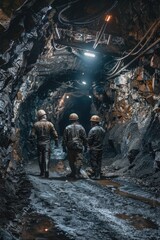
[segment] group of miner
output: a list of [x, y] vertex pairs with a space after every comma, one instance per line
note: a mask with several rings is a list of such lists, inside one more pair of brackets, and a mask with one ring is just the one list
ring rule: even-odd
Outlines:
[[[100, 179], [101, 173], [101, 168], [103, 148], [103, 142], [105, 134], [105, 130], [100, 126], [100, 117], [96, 115], [91, 116], [90, 123], [91, 121], [91, 128], [87, 136], [86, 132], [83, 126], [79, 122], [79, 116], [75, 113], [69, 114], [70, 125], [66, 126], [64, 130], [62, 144], [63, 152], [67, 153], [67, 157], [69, 162], [69, 164], [71, 171], [67, 176], [68, 177], [76, 179], [81, 179], [81, 169], [83, 160], [83, 156], [85, 152], [89, 151], [90, 165], [92, 170], [91, 179]], [[37, 121], [33, 126], [31, 133], [31, 137], [32, 136], [37, 138], [37, 142], [38, 160], [40, 171], [40, 176], [44, 176], [45, 178], [49, 178], [49, 169], [51, 149], [51, 139], [54, 139], [56, 148], [59, 145], [58, 140], [58, 135], [53, 123], [47, 120], [47, 115], [45, 111], [41, 109], [37, 113]]]

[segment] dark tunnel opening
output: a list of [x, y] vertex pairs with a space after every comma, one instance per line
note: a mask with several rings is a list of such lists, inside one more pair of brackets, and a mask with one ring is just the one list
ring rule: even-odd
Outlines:
[[67, 89], [62, 90], [58, 89], [53, 81], [53, 78], [48, 78], [37, 90], [36, 92], [29, 94], [20, 106], [17, 117], [17, 125], [20, 129], [20, 143], [22, 151], [22, 155], [26, 161], [35, 158], [35, 149], [36, 145], [30, 143], [29, 138], [30, 140], [30, 134], [32, 127], [36, 120], [36, 113], [38, 109], [44, 109], [47, 113], [47, 119], [54, 124], [60, 138], [62, 138], [65, 127], [70, 123], [69, 119], [69, 115], [74, 112], [78, 114], [80, 123], [85, 129], [87, 134], [90, 129], [90, 118], [92, 114], [96, 114], [96, 110], [93, 107], [93, 100], [88, 89], [85, 89], [86, 92], [82, 94], [81, 90], [68, 92]]
[[66, 101], [65, 107], [59, 118], [59, 124], [58, 122], [59, 130], [59, 134], [62, 136], [65, 128], [69, 123], [70, 125], [69, 116], [71, 113], [75, 113], [78, 114], [79, 118], [79, 122], [85, 129], [88, 134], [90, 128], [90, 124], [91, 108], [92, 100], [89, 96], [85, 95], [75, 96], [77, 95], [71, 95], [67, 100], [66, 98], [67, 103]]

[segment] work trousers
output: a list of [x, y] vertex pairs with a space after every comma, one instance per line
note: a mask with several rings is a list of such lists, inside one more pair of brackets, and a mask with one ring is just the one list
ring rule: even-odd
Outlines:
[[81, 151], [74, 150], [68, 149], [68, 158], [70, 167], [73, 174], [75, 174], [75, 173], [78, 168], [79, 171], [82, 165], [83, 156], [83, 152]]
[[94, 174], [98, 176], [101, 172], [102, 156], [102, 150], [90, 150], [90, 161], [91, 167], [93, 171]]
[[40, 170], [40, 175], [42, 175], [47, 172], [49, 171], [50, 155], [50, 145], [48, 144], [44, 144], [46, 145], [39, 145], [37, 146], [38, 154], [38, 159]]

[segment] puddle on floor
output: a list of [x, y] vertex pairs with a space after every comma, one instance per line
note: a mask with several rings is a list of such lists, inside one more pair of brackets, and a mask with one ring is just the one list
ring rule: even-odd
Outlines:
[[154, 199], [152, 199], [141, 196], [129, 193], [125, 191], [123, 191], [119, 189], [122, 185], [119, 183], [115, 182], [110, 179], [107, 179], [103, 180], [98, 180], [97, 182], [101, 185], [106, 187], [113, 188], [115, 193], [120, 195], [120, 196], [129, 198], [140, 201], [147, 204], [151, 205], [152, 207], [156, 207], [160, 206], [160, 202]]
[[32, 214], [26, 215], [23, 220], [22, 223], [23, 228], [22, 229], [21, 239], [24, 240], [69, 240], [69, 238], [62, 232], [58, 230], [57, 229], [54, 224], [52, 220], [50, 218], [40, 214], [34, 213]]
[[154, 229], [158, 229], [158, 225], [153, 222], [149, 219], [142, 218], [144, 217], [139, 215], [136, 215], [132, 214], [134, 215], [120, 214], [116, 214], [115, 216], [121, 219], [129, 221], [130, 224], [138, 230], [141, 230], [147, 228]]

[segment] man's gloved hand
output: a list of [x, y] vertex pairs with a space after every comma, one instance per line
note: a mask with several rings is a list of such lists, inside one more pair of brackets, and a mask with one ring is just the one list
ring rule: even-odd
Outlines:
[[58, 145], [58, 140], [55, 140], [55, 147], [58, 148], [59, 144]]

